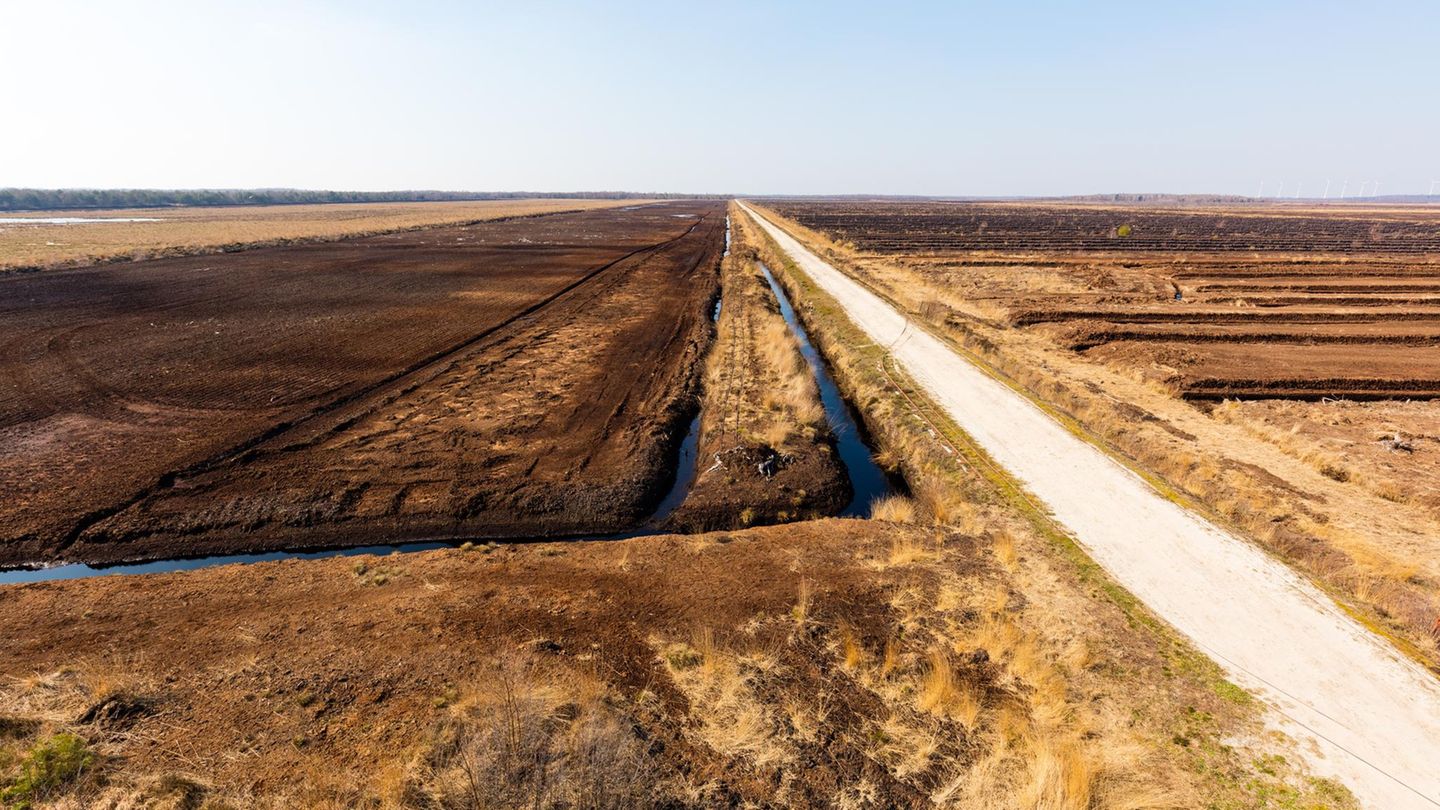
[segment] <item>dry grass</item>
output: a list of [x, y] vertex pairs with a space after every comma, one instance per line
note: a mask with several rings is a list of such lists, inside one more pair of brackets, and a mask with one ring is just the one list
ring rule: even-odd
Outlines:
[[808, 579], [800, 579], [797, 591], [797, 599], [791, 611], [791, 616], [797, 625], [804, 625], [810, 617], [810, 613], [813, 596], [813, 583]]
[[842, 664], [845, 669], [852, 672], [857, 671], [866, 661], [868, 657], [852, 627], [848, 622], [842, 622], [838, 628], [842, 653]]
[[645, 201], [535, 199], [490, 201], [258, 206], [202, 208], [129, 209], [109, 211], [45, 212], [34, 217], [68, 216], [158, 218], [158, 222], [33, 225], [0, 224], [0, 272], [13, 268], [48, 268], [108, 261], [211, 252], [226, 246], [275, 244], [301, 240], [328, 240], [351, 236], [544, 213], [635, 205]]
[[914, 500], [901, 495], [888, 495], [875, 499], [871, 505], [871, 517], [876, 520], [900, 523], [909, 523], [914, 522], [917, 512]]
[[724, 756], [743, 758], [754, 767], [767, 768], [792, 761], [794, 754], [784, 739], [775, 709], [757, 694], [753, 680], [774, 666], [774, 660], [762, 651], [740, 654], [716, 645], [712, 631], [707, 628], [696, 644], [654, 642], [669, 677], [691, 703], [691, 716], [697, 720], [695, 735], [700, 742]]
[[889, 556], [881, 567], [892, 567], [912, 565], [916, 563], [934, 560], [938, 555], [935, 549], [929, 547], [919, 539], [907, 534], [892, 538]]
[[920, 710], [956, 721], [967, 730], [975, 730], [981, 712], [983, 695], [978, 694], [973, 685], [962, 679], [956, 677], [954, 666], [944, 651], [932, 650], [921, 680], [917, 702]]
[[827, 430], [815, 380], [777, 306], [773, 295], [756, 265], [751, 226], [732, 214], [732, 251], [722, 264], [721, 275], [724, 302], [706, 367], [707, 408], [703, 416], [706, 439], [721, 446], [762, 445], [783, 451], [804, 450]]
[[628, 808], [653, 803], [662, 788], [632, 725], [602, 682], [573, 669], [543, 669], [535, 660], [518, 653], [499, 659], [492, 673], [451, 709], [403, 782], [401, 802], [405, 807], [467, 810], [497, 807], [549, 807]]
[[[1226, 400], [1211, 409], [1211, 416], [1273, 446], [1333, 480], [1351, 483], [1390, 503], [1408, 504], [1440, 519], [1440, 485], [1436, 475], [1440, 459], [1440, 401], [1358, 402], [1348, 400], [1249, 402]], [[1404, 440], [1406, 450], [1386, 447], [1397, 438]]]
[[[1374, 624], [1402, 637], [1432, 663], [1440, 659], [1440, 642], [1432, 634], [1440, 609], [1440, 524], [1426, 506], [1384, 475], [1358, 469], [1341, 451], [1305, 440], [1292, 431], [1256, 424], [1235, 415], [1236, 406], [1221, 406], [1212, 417], [1177, 398], [1172, 390], [1077, 357], [1040, 335], [1001, 326], [1001, 312], [972, 297], [999, 284], [1016, 296], [1050, 287], [1042, 267], [1033, 276], [991, 277], [970, 266], [962, 274], [948, 271], [941, 260], [863, 256], [792, 222], [775, 217], [829, 261], [852, 272], [912, 312], [930, 311], [932, 328], [1069, 420], [1076, 431], [1090, 436], [1212, 512], [1214, 517], [1260, 543], [1355, 603]], [[913, 453], [925, 443], [920, 437], [898, 447], [901, 453]], [[1418, 564], [1428, 575], [1414, 579], [1405, 575]]]
[[[988, 577], [955, 576], [944, 546], [922, 549], [913, 539], [897, 540], [876, 568], [902, 571], [914, 581], [893, 593], [893, 628], [843, 628], [834, 646], [838, 665], [885, 704], [887, 714], [875, 719], [873, 757], [897, 774], [924, 781], [932, 801], [942, 806], [1031, 808], [1186, 807], [1202, 803], [1258, 807], [1267, 792], [1302, 805], [1323, 793], [1291, 768], [1276, 774], [1261, 772], [1221, 741], [1247, 735], [1254, 715], [1225, 697], [1235, 694], [1212, 663], [1174, 637], [1073, 548], [1037, 532], [1044, 515], [1020, 518], [1013, 501], [997, 497], [996, 482], [979, 474], [969, 456], [959, 456], [934, 427], [945, 422], [932, 411], [916, 413], [917, 393], [818, 291], [769, 242], [761, 253], [780, 276], [851, 400], [862, 404], [868, 430], [881, 446], [881, 458], [902, 471], [916, 496], [905, 517], [918, 518], [990, 551], [995, 570]], [[1143, 685], [1152, 676], [1129, 658], [1144, 649], [1136, 634], [1154, 636], [1169, 657], [1164, 684]], [[1200, 703], [1214, 713], [1203, 744], [1184, 718]], [[944, 300], [948, 294], [905, 275], [906, 296]], [[1173, 744], [1176, 728], [1183, 728], [1188, 748]], [[821, 245], [821, 252], [844, 257], [843, 247]], [[935, 740], [950, 740], [964, 750], [935, 746]], [[1222, 733], [1218, 715], [1237, 725]], [[859, 638], [883, 638], [868, 648]]]
[[995, 557], [1006, 569], [1014, 571], [1019, 561], [1018, 554], [1013, 536], [1007, 531], [1002, 529], [994, 533], [991, 537], [991, 550]]
[[635, 721], [608, 687], [590, 673], [549, 659], [543, 664], [519, 648], [499, 655], [490, 669], [456, 695], [424, 743], [412, 754], [392, 751], [386, 766], [361, 778], [319, 758], [306, 758], [292, 788], [272, 786], [260, 794], [216, 790], [201, 777], [176, 773], [133, 773], [117, 755], [131, 741], [133, 727], [166, 708], [162, 697], [149, 701], [157, 686], [134, 679], [134, 663], [87, 661], [77, 667], [0, 685], [0, 792], [6, 788], [19, 752], [67, 734], [79, 735], [95, 759], [84, 774], [45, 793], [44, 808], [104, 808], [344, 808], [362, 806], [423, 810], [543, 806], [627, 809], [664, 803], [670, 790], [634, 732]]

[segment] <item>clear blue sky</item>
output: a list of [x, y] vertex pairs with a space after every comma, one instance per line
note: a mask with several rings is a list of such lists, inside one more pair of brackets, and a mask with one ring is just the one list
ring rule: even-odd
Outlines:
[[1133, 191], [1252, 193], [1302, 190], [1308, 196], [1379, 181], [1381, 193], [1424, 193], [1440, 172], [1440, 4], [1435, 2], [644, 3], [274, 2], [0, 0], [0, 71], [5, 113], [0, 132], [0, 186], [398, 188], [1019, 195]]

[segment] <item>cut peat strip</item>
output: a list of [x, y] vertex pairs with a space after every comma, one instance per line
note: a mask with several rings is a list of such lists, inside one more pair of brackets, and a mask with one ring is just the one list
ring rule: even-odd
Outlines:
[[[688, 495], [698, 472], [697, 465], [698, 445], [703, 413], [698, 406], [679, 449], [675, 469], [675, 478], [669, 490], [645, 525], [649, 530], [654, 531], [678, 509]], [[721, 257], [722, 261], [730, 254], [731, 236], [730, 218], [727, 214], [724, 241], [724, 246]], [[717, 295], [711, 313], [712, 325], [719, 321], [724, 295]]]
[[527, 306], [503, 320], [415, 362], [371, 384], [343, 394], [292, 420], [283, 421], [211, 457], [182, 469], [167, 471], [154, 483], [143, 488], [119, 503], [95, 510], [81, 517], [74, 525], [58, 547], [63, 551], [82, 538], [86, 530], [104, 520], [142, 502], [156, 493], [171, 488], [181, 479], [234, 462], [244, 462], [254, 457], [254, 451], [262, 444], [278, 441], [315, 420], [336, 412], [424, 372], [441, 366], [460, 354], [509, 326], [539, 312], [615, 268], [624, 266], [627, 261], [659, 251], [693, 233], [703, 221], [703, 216], [680, 235], [635, 249], [613, 260], [586, 272], [554, 292]]

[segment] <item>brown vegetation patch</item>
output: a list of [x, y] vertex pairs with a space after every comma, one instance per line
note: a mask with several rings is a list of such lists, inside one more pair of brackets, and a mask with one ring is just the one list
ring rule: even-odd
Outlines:
[[777, 301], [758, 268], [749, 219], [732, 214], [732, 249], [721, 270], [722, 294], [716, 337], [707, 359], [697, 456], [698, 472], [688, 496], [667, 525], [677, 528], [724, 529], [809, 518], [839, 512], [851, 498], [850, 486], [825, 419], [814, 377], [778, 309]]
[[[602, 807], [713, 807], [752, 803], [799, 807], [943, 805], [1005, 807], [1188, 806], [1210, 772], [1237, 781], [1249, 766], [1217, 741], [1250, 728], [1245, 710], [1109, 604], [1065, 583], [1024, 544], [1016, 556], [987, 554], [991, 541], [945, 528], [902, 527], [855, 520], [830, 520], [715, 535], [558, 544], [487, 546], [404, 555], [225, 566], [187, 573], [60, 582], [0, 589], [0, 701], [25, 727], [0, 752], [22, 752], [57, 734], [76, 734], [97, 757], [92, 775], [60, 791], [81, 803], [179, 793], [223, 807], [516, 807], [555, 801]], [[89, 706], [115, 704], [107, 695], [145, 696], [149, 708], [112, 727], [76, 722]], [[925, 554], [895, 561], [890, 541], [923, 549]], [[386, 568], [384, 583], [355, 573]], [[1270, 775], [1254, 774], [1268, 790], [1281, 789]], [[1022, 560], [1032, 573], [1011, 582]]]

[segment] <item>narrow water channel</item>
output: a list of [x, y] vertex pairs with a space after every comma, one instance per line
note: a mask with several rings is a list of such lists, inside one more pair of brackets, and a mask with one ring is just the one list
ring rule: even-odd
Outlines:
[[[653, 514], [645, 523], [645, 527], [657, 527], [682, 504], [689, 492], [698, 471], [697, 458], [702, 411], [698, 407], [680, 447], [675, 469], [675, 480]], [[727, 213], [725, 224], [724, 248], [721, 256], [722, 261], [729, 255], [731, 244], [731, 221]], [[712, 313], [712, 324], [717, 323], [720, 316], [723, 296], [717, 296]]]
[[235, 563], [252, 563], [288, 559], [315, 559], [342, 556], [355, 556], [368, 554], [383, 555], [399, 552], [416, 552], [456, 546], [459, 542], [422, 541], [406, 544], [382, 545], [310, 551], [273, 551], [269, 552], [168, 559], [146, 562], [96, 566], [80, 563], [65, 564], [41, 568], [0, 571], [0, 586], [14, 584], [85, 578], [106, 575], [160, 573], [190, 570]]
[[829, 370], [828, 364], [811, 342], [784, 291], [766, 265], [757, 262], [778, 302], [781, 314], [795, 337], [802, 355], [811, 367], [820, 395], [827, 422], [837, 441], [837, 448], [848, 475], [854, 493], [851, 501], [839, 515], [868, 518], [873, 501], [895, 491], [891, 479], [874, 461], [872, 451], [863, 436], [855, 411], [841, 393]]
[[[855, 493], [841, 516], [868, 517], [872, 500], [894, 491], [893, 483], [873, 461], [871, 450], [865, 441], [855, 414], [835, 383], [824, 358], [816, 351], [788, 299], [768, 267], [759, 265], [776, 298], [781, 312], [814, 375], [828, 424], [837, 439], [837, 447]], [[0, 585], [84, 578], [104, 575], [158, 573], [191, 570], [219, 565], [293, 559], [304, 559], [417, 552], [457, 546], [463, 538], [309, 551], [280, 551], [172, 559], [104, 566], [75, 563], [42, 568], [0, 571]], [[497, 539], [496, 542], [623, 539], [657, 533], [659, 524], [682, 503], [695, 479], [700, 416], [697, 412], [680, 447], [675, 481], [654, 514], [640, 529], [602, 536]], [[730, 239], [729, 220], [727, 216], [725, 255], [729, 252]], [[717, 299], [712, 317], [718, 321], [722, 303]]]

